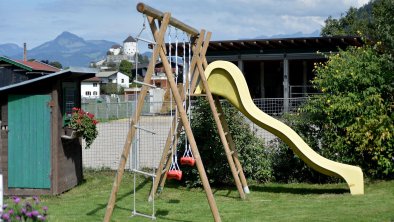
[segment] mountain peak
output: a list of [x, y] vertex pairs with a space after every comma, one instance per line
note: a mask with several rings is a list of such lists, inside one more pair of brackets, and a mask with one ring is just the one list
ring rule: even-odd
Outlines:
[[65, 31], [63, 32], [55, 38], [55, 41], [63, 40], [67, 39], [65, 40], [74, 41], [84, 41], [84, 39], [78, 36], [77, 35], [67, 31]]
[[13, 56], [15, 54], [23, 52], [23, 48], [17, 45], [18, 44], [11, 43], [8, 43], [4, 44], [0, 44], [0, 55]]
[[307, 37], [319, 37], [320, 35], [320, 31], [318, 30], [316, 30], [311, 33], [304, 33], [299, 31], [299, 32], [288, 34], [280, 34], [269, 36], [263, 35], [255, 37], [256, 39], [260, 39], [277, 38], [290, 38]]

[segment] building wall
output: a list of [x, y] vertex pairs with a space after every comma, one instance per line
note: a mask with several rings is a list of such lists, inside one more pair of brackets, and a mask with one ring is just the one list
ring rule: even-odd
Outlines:
[[125, 88], [129, 88], [129, 82], [130, 78], [126, 75], [120, 72], [118, 72], [117, 71], [116, 76], [113, 80], [113, 83], [117, 83], [118, 85], [123, 87]]
[[100, 86], [99, 82], [81, 82], [81, 97], [88, 98], [99, 98], [100, 96]]
[[23, 73], [25, 72], [14, 72], [15, 66], [12, 66], [8, 67], [2, 67], [0, 70], [0, 87], [6, 86], [24, 81], [28, 80], [29, 78]]
[[129, 55], [133, 56], [137, 51], [137, 47], [136, 42], [125, 42], [124, 45], [123, 49], [125, 54], [128, 55]]

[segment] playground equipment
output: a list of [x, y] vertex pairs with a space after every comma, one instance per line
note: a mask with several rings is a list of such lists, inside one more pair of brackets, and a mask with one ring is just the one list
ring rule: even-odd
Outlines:
[[[133, 163], [132, 167], [133, 177], [133, 208], [132, 215], [134, 216], [136, 215], [150, 218], [151, 219], [156, 219], [155, 214], [155, 206], [154, 197], [151, 201], [151, 206], [152, 212], [150, 215], [139, 212], [137, 210], [136, 198], [137, 194], [136, 189], [137, 185], [136, 183], [137, 181], [136, 174], [140, 174], [150, 178], [153, 185], [155, 181], [155, 170], [153, 167], [150, 172], [145, 171], [139, 167], [139, 161], [138, 157], [141, 147], [141, 132], [149, 133], [153, 138], [156, 134], [155, 129], [149, 129], [142, 127], [138, 124], [133, 125], [136, 129], [136, 136], [134, 142], [134, 152], [131, 158]], [[146, 29], [146, 19], [143, 15], [143, 26], [136, 38], [137, 49], [140, 42], [143, 42], [154, 45], [151, 47], [155, 47], [154, 42], [146, 39], [141, 38], [141, 36]], [[135, 74], [136, 72], [135, 78], [132, 82], [144, 85], [150, 88], [156, 88], [155, 85], [146, 84], [146, 83], [138, 81], [138, 55], [136, 52], [135, 57]], [[155, 155], [155, 148], [153, 144], [153, 151], [151, 154], [151, 159], [153, 163]], [[135, 101], [135, 107], [139, 107], [136, 99]]]
[[189, 46], [189, 59], [191, 49], [193, 56], [189, 66], [191, 74], [189, 78], [185, 83], [189, 97], [194, 90], [197, 95], [204, 96], [208, 100], [229, 165], [240, 197], [244, 199], [249, 190], [237, 152], [220, 104], [219, 96], [226, 98], [236, 107], [254, 122], [276, 135], [290, 145], [296, 154], [314, 169], [325, 174], [344, 178], [350, 187], [352, 194], [363, 194], [363, 177], [360, 168], [331, 161], [322, 157], [309, 148], [296, 133], [284, 124], [270, 117], [254, 106], [249, 94], [246, 83], [237, 67], [224, 62], [213, 63], [209, 67], [205, 55], [210, 41], [211, 33], [204, 30], [198, 31], [174, 18], [168, 13], [161, 12], [142, 3], [137, 4], [137, 10], [147, 16], [154, 39], [155, 45], [142, 87], [136, 108], [125, 143], [107, 206], [104, 221], [109, 222], [114, 208], [116, 197], [136, 130], [139, 122], [144, 101], [154, 69], [155, 62], [159, 56], [163, 64], [169, 85], [175, 101], [178, 115], [173, 118], [159, 165], [155, 174], [149, 199], [153, 200], [156, 193], [161, 191], [167, 178], [180, 178], [181, 174], [167, 174], [171, 168], [174, 153], [172, 149], [176, 146], [180, 134], [183, 128], [189, 144], [187, 148], [191, 150], [183, 157], [193, 157], [194, 162], [184, 158], [184, 163], [190, 164], [194, 163], [198, 170], [214, 220], [221, 221], [219, 213], [197, 146], [186, 111], [190, 105], [188, 100], [180, 95], [176, 84], [171, 66], [166, 56], [166, 48], [164, 42], [164, 36], [168, 27], [171, 26], [187, 33], [191, 39]]
[[[205, 39], [205, 31], [203, 30], [200, 32], [176, 19], [171, 17], [170, 13], [164, 13], [145, 5], [140, 2], [137, 6], [137, 10], [146, 15], [156, 44], [146, 73], [138, 101], [135, 113], [131, 122], [129, 131], [125, 143], [109, 200], [107, 206], [104, 221], [109, 221], [111, 217], [114, 208], [116, 197], [130, 151], [131, 145], [136, 132], [136, 126], [139, 122], [143, 103], [147, 94], [148, 88], [154, 69], [155, 63], [159, 55], [163, 64], [167, 78], [177, 106], [179, 117], [173, 119], [172, 126], [170, 131], [166, 143], [165, 152], [168, 152], [163, 157], [157, 172], [155, 181], [156, 187], [152, 188], [151, 198], [156, 192], [158, 178], [165, 180], [166, 171], [161, 170], [168, 168], [168, 153], [170, 145], [174, 141], [173, 136], [178, 137], [183, 124], [184, 130], [190, 144], [203, 185], [206, 192], [208, 201], [215, 221], [220, 221], [219, 213], [200, 157], [194, 137], [192, 133], [186, 112], [183, 106], [183, 101], [177, 89], [171, 66], [167, 60], [164, 42], [164, 36], [169, 25], [179, 29], [189, 34], [193, 39], [191, 44], [193, 49], [193, 59], [190, 66], [192, 71], [196, 70], [193, 78], [191, 91], [195, 87], [198, 76], [203, 76], [202, 59], [206, 67], [205, 53], [210, 37], [210, 32]], [[204, 46], [201, 45], [204, 41]]]
[[[225, 61], [215, 61], [207, 66], [205, 73], [211, 93], [221, 96], [225, 98], [248, 118], [256, 124], [277, 136], [291, 147], [291, 148], [306, 164], [315, 170], [325, 175], [343, 178], [347, 183], [350, 189], [351, 194], [364, 194], [363, 172], [360, 167], [353, 166], [332, 161], [321, 156], [308, 146], [296, 132], [283, 123], [261, 111], [253, 102], [245, 79], [239, 68], [232, 63]], [[204, 89], [201, 85], [196, 88], [195, 94], [204, 93]]]

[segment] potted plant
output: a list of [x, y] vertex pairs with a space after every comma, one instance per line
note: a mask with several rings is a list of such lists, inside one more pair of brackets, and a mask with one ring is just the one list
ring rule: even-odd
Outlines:
[[72, 131], [70, 136], [66, 136], [70, 139], [73, 139], [78, 137], [82, 137], [85, 140], [86, 144], [86, 149], [90, 148], [91, 145], [97, 136], [98, 135], [97, 126], [96, 126], [98, 122], [94, 117], [95, 116], [91, 113], [86, 112], [80, 108], [76, 107], [72, 108], [72, 113], [68, 126]]

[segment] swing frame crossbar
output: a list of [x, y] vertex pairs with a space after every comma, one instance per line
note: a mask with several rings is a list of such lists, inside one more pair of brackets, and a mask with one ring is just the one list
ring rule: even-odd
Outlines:
[[132, 169], [132, 172], [135, 173], [141, 174], [146, 176], [155, 177], [156, 177], [156, 174], [149, 173], [135, 169]]
[[139, 84], [153, 88], [157, 88], [157, 86], [151, 84], [147, 84], [147, 83], [135, 80], [132, 82], [135, 83]]
[[142, 130], [146, 132], [148, 132], [154, 135], [157, 133], [153, 131], [139, 126], [140, 125], [134, 125], [135, 128], [138, 129]]
[[156, 45], [156, 42], [142, 38], [138, 37], [134, 38], [139, 41], [144, 41], [142, 42], [148, 43], [154, 45]]
[[[213, 217], [216, 222], [221, 221], [218, 209], [200, 156], [187, 113], [190, 104], [184, 96], [181, 96], [174, 79], [172, 68], [166, 56], [166, 47], [164, 41], [165, 34], [168, 27], [172, 26], [183, 31], [191, 37], [189, 48], [192, 47], [193, 56], [189, 68], [192, 75], [190, 75], [191, 81], [186, 81], [186, 89], [189, 89], [189, 96], [195, 89], [198, 82], [203, 87], [210, 105], [228, 160], [239, 193], [241, 198], [245, 199], [245, 193], [242, 187], [247, 187], [246, 180], [244, 176], [242, 167], [239, 162], [236, 150], [224, 118], [219, 119], [219, 116], [224, 116], [218, 114], [222, 109], [217, 97], [213, 97], [209, 89], [207, 81], [205, 77], [204, 70], [208, 64], [205, 56], [211, 36], [211, 32], [205, 33], [205, 30], [198, 31], [192, 27], [187, 25], [173, 17], [168, 11], [164, 13], [142, 3], [137, 3], [137, 10], [147, 17], [154, 39], [155, 45], [144, 80], [134, 115], [131, 121], [130, 126], [123, 149], [118, 169], [116, 173], [112, 189], [108, 202], [103, 222], [109, 222], [113, 212], [117, 195], [124, 171], [127, 160], [130, 154], [133, 139], [137, 131], [143, 105], [149, 89], [155, 63], [160, 56], [170, 88], [177, 107], [177, 115], [173, 118], [171, 127], [168, 135], [159, 166], [156, 171], [156, 175], [151, 174], [153, 182], [149, 200], [154, 200], [155, 192], [162, 190], [166, 178], [165, 174], [169, 169], [171, 165], [172, 154], [169, 152], [171, 147], [176, 146], [180, 134], [183, 128], [189, 143], [192, 154], [195, 159], [195, 163], [201, 179]], [[133, 215], [138, 215], [155, 219], [154, 212], [152, 216], [137, 213], [134, 208]]]

